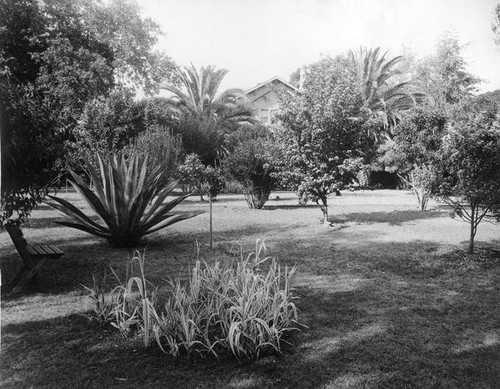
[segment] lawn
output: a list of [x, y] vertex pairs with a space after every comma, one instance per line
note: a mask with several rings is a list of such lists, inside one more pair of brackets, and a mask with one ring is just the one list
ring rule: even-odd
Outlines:
[[[140, 252], [145, 252], [147, 277], [156, 285], [169, 276], [183, 275], [196, 256], [196, 240], [200, 246], [200, 257], [209, 261], [216, 257], [231, 258], [254, 250], [256, 239], [265, 238], [270, 255], [277, 256], [282, 264], [299, 266], [294, 281], [296, 303], [300, 310], [299, 320], [308, 327], [292, 335], [293, 347], [286, 347], [283, 355], [267, 357], [255, 363], [240, 363], [230, 358], [189, 363], [184, 359], [175, 360], [153, 347], [145, 349], [139, 339], [124, 339], [111, 328], [101, 328], [81, 315], [89, 308], [82, 285], [90, 285], [93, 275], [110, 266], [123, 275], [126, 260], [132, 256], [132, 250], [111, 248], [104, 242], [87, 234], [52, 224], [62, 215], [44, 206], [35, 211], [29, 224], [23, 227], [28, 242], [56, 244], [65, 251], [64, 257], [47, 265], [41, 273], [42, 287], [13, 297], [5, 295], [6, 287], [21, 263], [6, 232], [0, 232], [2, 289], [1, 387], [65, 387], [106, 388], [113, 387], [208, 388], [497, 388], [500, 382], [500, 258], [488, 248], [500, 248], [500, 226], [484, 223], [478, 229], [476, 255], [465, 255], [469, 226], [450, 218], [447, 207], [431, 202], [429, 212], [420, 212], [411, 193], [402, 191], [372, 191], [368, 192], [347, 192], [330, 199], [331, 228], [319, 225], [321, 213], [314, 205], [299, 206], [293, 193], [274, 193], [264, 210], [249, 210], [241, 196], [223, 195], [214, 204], [214, 248], [211, 254], [208, 248], [208, 213], [180, 223], [150, 237]], [[207, 209], [209, 205], [192, 196], [179, 207], [180, 211]], [[74, 192], [67, 197], [77, 201]]]

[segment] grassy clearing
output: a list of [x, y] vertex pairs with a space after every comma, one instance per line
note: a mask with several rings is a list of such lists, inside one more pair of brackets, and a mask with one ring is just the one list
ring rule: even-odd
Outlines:
[[[230, 359], [190, 364], [185, 360], [175, 360], [155, 348], [145, 349], [140, 339], [123, 339], [111, 328], [100, 328], [80, 315], [86, 308], [85, 293], [80, 284], [92, 285], [92, 275], [110, 265], [119, 274], [125, 273], [125, 259], [132, 256], [132, 250], [109, 248], [106, 243], [78, 231], [55, 226], [48, 222], [61, 216], [43, 207], [35, 213], [29, 227], [24, 229], [28, 242], [48, 242], [59, 245], [66, 253], [63, 258], [46, 266], [41, 275], [42, 289], [14, 297], [2, 296], [2, 342], [0, 387], [156, 387], [231, 388], [291, 387], [304, 388], [497, 388], [500, 377], [500, 259], [488, 251], [489, 247], [500, 248], [500, 227], [488, 224], [479, 227], [477, 256], [465, 256], [467, 225], [449, 218], [446, 208], [431, 203], [429, 212], [418, 212], [412, 196], [407, 192], [374, 191], [350, 193], [330, 199], [333, 227], [320, 227], [321, 212], [313, 206], [298, 207], [292, 194], [279, 193], [280, 200], [270, 200], [263, 211], [250, 211], [241, 196], [222, 196], [214, 205], [214, 253], [208, 254], [208, 213], [186, 221], [151, 237], [146, 246], [146, 275], [154, 283], [175, 274], [186, 274], [185, 269], [194, 265], [196, 239], [201, 243], [201, 258], [210, 261], [216, 257], [231, 260], [241, 247], [245, 253], [253, 251], [256, 239], [266, 237], [269, 250], [283, 265], [299, 265], [294, 284], [300, 321], [310, 327], [293, 335], [294, 347], [286, 349], [283, 355], [241, 365]], [[20, 264], [6, 233], [0, 232], [2, 284], [8, 283]], [[178, 208], [182, 211], [208, 209], [208, 205], [191, 198]]]

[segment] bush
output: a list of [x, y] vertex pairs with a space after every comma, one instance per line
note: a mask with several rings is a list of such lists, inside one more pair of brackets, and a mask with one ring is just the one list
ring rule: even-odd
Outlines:
[[181, 158], [183, 151], [182, 141], [180, 135], [174, 135], [172, 131], [166, 127], [156, 126], [146, 130], [138, 136], [128, 148], [127, 152], [132, 154], [137, 153], [148, 155], [149, 164], [148, 165], [148, 174], [158, 167], [161, 167], [162, 175], [158, 187], [159, 190], [166, 186], [177, 174], [177, 170], [181, 162]]
[[227, 179], [226, 182], [223, 192], [227, 194], [243, 194], [244, 190], [244, 189], [243, 185], [236, 180], [234, 179]]
[[225, 185], [225, 181], [223, 176], [218, 169], [203, 164], [197, 154], [188, 154], [183, 164], [178, 169], [178, 175], [181, 187], [184, 193], [190, 192], [196, 190], [202, 202], [204, 200], [203, 195], [211, 195], [214, 199], [221, 192]]
[[[104, 160], [98, 155], [101, 175], [89, 163], [87, 167], [94, 185], [95, 192], [75, 173], [70, 170], [73, 180], [71, 184], [87, 203], [97, 214], [104, 225], [97, 223], [79, 209], [67, 201], [53, 196], [48, 196], [57, 203], [48, 203], [53, 207], [73, 218], [75, 222], [62, 221], [57, 223], [66, 226], [79, 229], [94, 235], [105, 238], [114, 246], [131, 246], [137, 244], [143, 236], [159, 230], [178, 222], [199, 215], [200, 211], [179, 215], [170, 211], [190, 194], [178, 197], [171, 201], [163, 203], [177, 185], [176, 181], [172, 182], [158, 192], [158, 188], [162, 174], [160, 167], [156, 167], [148, 175], [147, 160], [138, 154], [132, 154], [127, 161], [123, 154], [116, 154], [111, 158]], [[146, 209], [151, 204], [150, 209]]]
[[[296, 328], [297, 318], [297, 310], [293, 302], [290, 281], [296, 268], [281, 267], [275, 258], [261, 257], [265, 246], [258, 241], [255, 253], [250, 254], [246, 259], [242, 259], [234, 266], [225, 266], [219, 260], [210, 265], [197, 260], [187, 284], [181, 283], [179, 279], [170, 281], [167, 288], [166, 296], [161, 296], [165, 304], [158, 304], [160, 298], [146, 291], [147, 282], [144, 276], [144, 258], [137, 252], [133, 261], [139, 261], [141, 273], [139, 277], [132, 277], [113, 291], [115, 298], [96, 297], [102, 290], [96, 291], [89, 287], [94, 305], [94, 312], [100, 312], [95, 309], [96, 302], [106, 301], [115, 307], [102, 310], [106, 312], [116, 312], [125, 314], [103, 315], [124, 335], [131, 333], [130, 326], [143, 332], [145, 339], [145, 345], [149, 345], [153, 333], [157, 344], [163, 351], [176, 357], [183, 355], [190, 357], [194, 354], [204, 357], [209, 355], [218, 356], [222, 353], [230, 353], [239, 359], [254, 359], [268, 352], [280, 353], [284, 335]], [[135, 284], [137, 291], [134, 295], [132, 288]]]
[[252, 209], [261, 209], [267, 201], [271, 192], [275, 187], [277, 180], [275, 176], [276, 169], [273, 166], [270, 154], [272, 153], [272, 145], [271, 141], [257, 139], [255, 140], [250, 140], [236, 147], [232, 154], [229, 155], [225, 162], [226, 168], [231, 177], [240, 183], [243, 187], [243, 192], [248, 205]]

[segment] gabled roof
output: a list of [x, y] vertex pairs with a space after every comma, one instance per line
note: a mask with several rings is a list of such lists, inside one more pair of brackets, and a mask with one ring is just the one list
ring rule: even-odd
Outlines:
[[250, 93], [264, 86], [272, 83], [275, 81], [277, 81], [283, 84], [289, 88], [293, 90], [298, 92], [300, 90], [299, 89], [285, 81], [281, 78], [277, 76], [274, 77], [247, 90], [245, 93], [246, 94]]

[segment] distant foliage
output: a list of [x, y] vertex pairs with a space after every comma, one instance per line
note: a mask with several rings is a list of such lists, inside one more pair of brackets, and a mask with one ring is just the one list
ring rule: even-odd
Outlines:
[[500, 46], [500, 4], [497, 4], [494, 11], [494, 18], [492, 26], [492, 28], [494, 35], [495, 43]]
[[98, 153], [102, 155], [108, 155], [121, 151], [143, 130], [142, 119], [142, 113], [134, 101], [134, 92], [125, 88], [116, 88], [106, 97], [100, 97], [92, 101], [88, 102], [85, 106], [80, 119], [74, 131], [75, 137], [69, 161], [70, 166], [76, 169], [80, 168], [82, 161], [87, 160]]
[[191, 66], [187, 67], [177, 67], [175, 71], [176, 84], [170, 83], [161, 86], [173, 94], [169, 101], [171, 108], [177, 112], [178, 122], [172, 127], [175, 133], [181, 134], [186, 152], [197, 154], [204, 165], [215, 166], [221, 162], [227, 154], [226, 141], [226, 135], [238, 128], [241, 123], [253, 122], [252, 108], [244, 92], [239, 89], [230, 89], [222, 92], [218, 90], [228, 70], [209, 66], [197, 68]]
[[170, 129], [165, 127], [151, 127], [140, 134], [133, 140], [132, 144], [125, 149], [125, 153], [129, 154], [138, 153], [148, 156], [148, 174], [152, 174], [154, 169], [160, 168], [162, 175], [158, 183], [158, 190], [162, 189], [171, 181], [177, 177], [179, 167], [182, 162], [184, 151], [180, 135], [174, 135]]
[[356, 51], [350, 51], [349, 55], [355, 67], [361, 93], [363, 108], [367, 110], [369, 116], [364, 125], [368, 137], [378, 143], [385, 138], [392, 136], [392, 131], [399, 121], [402, 113], [414, 107], [424, 98], [424, 94], [414, 91], [415, 80], [407, 73], [403, 63], [407, 60], [402, 56], [389, 57], [388, 52], [383, 53], [379, 47], [373, 49], [361, 48]]
[[438, 42], [436, 54], [429, 56], [418, 62], [415, 76], [419, 83], [421, 90], [426, 93], [433, 103], [439, 106], [458, 103], [465, 98], [470, 98], [477, 89], [480, 79], [469, 72], [467, 68], [467, 63], [463, 56], [463, 45], [460, 44], [456, 36], [448, 32], [443, 34]]
[[257, 138], [244, 140], [232, 151], [225, 161], [225, 167], [230, 176], [242, 185], [244, 194], [248, 205], [251, 209], [261, 209], [267, 201], [271, 192], [275, 187], [277, 183], [277, 169], [273, 161], [275, 157], [274, 153], [278, 151], [277, 147], [271, 139]]
[[449, 121], [448, 114], [444, 109], [425, 105], [414, 109], [406, 113], [399, 124], [395, 129], [393, 139], [386, 142], [379, 150], [381, 154], [379, 162], [393, 171], [397, 172], [409, 185], [414, 192], [421, 210], [425, 210], [429, 199], [436, 183], [436, 167], [442, 159], [442, 144], [444, 137], [447, 133], [447, 128]]

